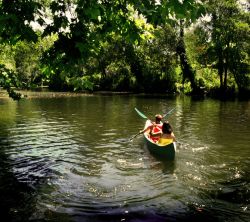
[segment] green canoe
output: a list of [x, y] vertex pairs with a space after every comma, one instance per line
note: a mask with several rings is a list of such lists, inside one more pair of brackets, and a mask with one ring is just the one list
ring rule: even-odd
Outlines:
[[[161, 159], [172, 160], [175, 158], [176, 147], [176, 143], [174, 142], [165, 146], [162, 146], [155, 143], [151, 140], [150, 140], [148, 136], [148, 132], [145, 132], [144, 135], [144, 139], [146, 143], [148, 149], [151, 154], [156, 157]], [[151, 123], [147, 120], [145, 126], [145, 128]]]

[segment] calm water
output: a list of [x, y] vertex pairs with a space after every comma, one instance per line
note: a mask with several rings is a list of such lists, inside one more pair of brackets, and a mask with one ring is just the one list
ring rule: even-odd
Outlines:
[[[0, 99], [0, 214], [8, 221], [101, 221], [128, 221], [132, 222], [153, 221], [250, 221], [250, 176], [249, 172], [250, 162], [250, 102], [242, 101], [224, 102], [209, 100], [196, 101], [187, 97], [167, 98], [157, 98], [137, 96], [97, 96], [88, 96], [53, 98], [39, 98], [27, 99], [17, 102], [7, 99]], [[141, 136], [136, 137], [132, 142], [128, 140], [143, 127], [144, 121], [134, 110], [135, 106], [150, 118], [156, 113], [166, 113], [175, 106], [176, 110], [169, 117], [179, 142], [175, 161], [160, 162], [148, 153]]]

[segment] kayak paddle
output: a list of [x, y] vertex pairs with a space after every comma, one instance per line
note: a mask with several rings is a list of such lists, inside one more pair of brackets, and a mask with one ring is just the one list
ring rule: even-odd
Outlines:
[[[136, 108], [135, 109], [135, 110], [139, 116], [140, 116], [145, 119], [148, 119], [148, 117], [146, 116]], [[131, 137], [130, 140], [131, 141], [136, 137], [142, 133], [140, 132], [138, 132], [138, 133]]]
[[140, 132], [138, 132], [138, 133], [130, 138], [130, 142], [131, 141], [140, 134], [142, 133]]
[[[138, 114], [138, 116], [139, 114], [142, 118], [147, 119], [149, 118], [146, 116], [136, 108], [135, 109], [135, 110]], [[163, 115], [163, 119], [164, 118], [172, 112], [175, 108], [171, 109], [170, 111]]]
[[174, 110], [176, 108], [171, 109], [170, 111], [163, 115], [163, 119], [164, 118]]
[[136, 108], [135, 109], [135, 110], [138, 114], [138, 116], [139, 114], [142, 118], [147, 119], [149, 118], [146, 116]]

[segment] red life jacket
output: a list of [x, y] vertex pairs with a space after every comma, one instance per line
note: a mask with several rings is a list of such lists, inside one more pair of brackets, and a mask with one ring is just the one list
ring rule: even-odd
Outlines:
[[[157, 126], [153, 127], [152, 132], [154, 133], [158, 133], [162, 131], [162, 124], [157, 124], [155, 125]], [[157, 142], [159, 140], [160, 136], [161, 135], [157, 136], [154, 136], [150, 135], [150, 139], [155, 142]]]

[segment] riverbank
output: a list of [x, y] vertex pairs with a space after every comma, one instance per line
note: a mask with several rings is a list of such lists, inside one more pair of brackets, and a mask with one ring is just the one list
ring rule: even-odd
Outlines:
[[[21, 98], [27, 98], [25, 99], [34, 98], [47, 98], [66, 97], [70, 97], [87, 96], [102, 95], [106, 96], [115, 95], [135, 95], [140, 96], [155, 97], [159, 98], [160, 97], [172, 97], [177, 95], [175, 94], [171, 95], [167, 94], [158, 94], [160, 93], [155, 94], [151, 93], [151, 94], [140, 93], [130, 92], [110, 91], [96, 91], [92, 92], [88, 91], [75, 92], [65, 91], [51, 91], [46, 88], [45, 89], [31, 90], [18, 90], [15, 92], [23, 94]], [[9, 98], [8, 92], [4, 90], [0, 90], [0, 98]]]
[[[83, 96], [102, 95], [132, 95], [136, 94], [132, 92], [115, 92], [107, 91], [85, 92], [66, 92], [58, 91], [38, 90], [33, 91], [27, 90], [19, 90], [15, 92], [17, 92], [22, 94], [22, 98], [26, 98], [45, 97], [68, 97]], [[0, 90], [0, 98], [8, 98], [9, 96], [7, 92], [8, 91]]]
[[[133, 95], [147, 97], [161, 98], [165, 98], [174, 97], [178, 95], [184, 95], [189, 96], [195, 99], [203, 99], [210, 98], [218, 100], [234, 100], [238, 99], [243, 100], [249, 100], [250, 96], [248, 92], [247, 92], [243, 94], [231, 93], [233, 92], [221, 94], [217, 91], [213, 91], [209, 93], [202, 94], [196, 95], [187, 95], [183, 93], [166, 94], [162, 93], [139, 93], [135, 92], [107, 91], [93, 91], [95, 92], [87, 91], [76, 92], [64, 91], [52, 91], [47, 88], [37, 88], [39, 89], [29, 90], [16, 90], [17, 93], [21, 93], [21, 98], [31, 99], [32, 98], [48, 98], [69, 97], [89, 96], [98, 95], [102, 95], [106, 96], [115, 95]], [[10, 98], [7, 91], [0, 89], [0, 99], [3, 99]]]

